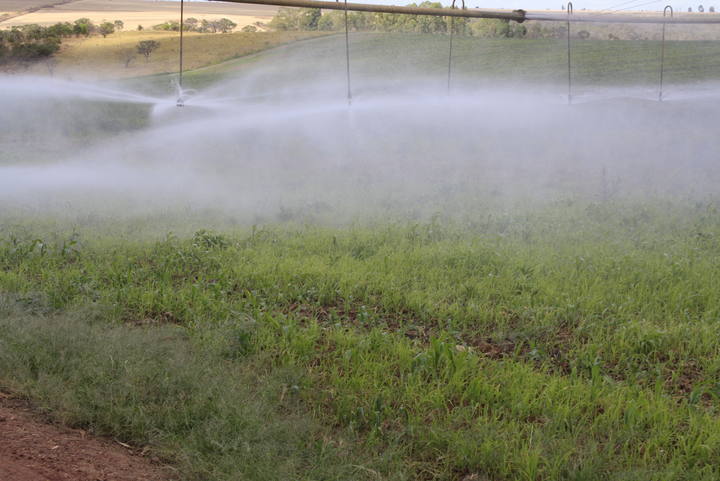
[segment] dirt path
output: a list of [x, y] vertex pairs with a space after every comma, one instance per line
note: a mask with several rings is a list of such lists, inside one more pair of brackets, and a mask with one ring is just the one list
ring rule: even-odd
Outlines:
[[117, 443], [92, 437], [82, 430], [73, 430], [44, 423], [32, 412], [26, 404], [0, 393], [0, 480], [6, 481], [166, 481], [172, 479], [169, 472], [154, 464]]

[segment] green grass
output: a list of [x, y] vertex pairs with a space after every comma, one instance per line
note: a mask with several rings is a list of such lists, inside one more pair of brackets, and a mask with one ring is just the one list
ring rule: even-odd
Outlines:
[[[453, 49], [453, 71], [458, 82], [514, 82], [541, 85], [565, 84], [567, 77], [566, 39], [485, 39], [473, 37], [455, 37]], [[366, 82], [381, 79], [384, 83], [405, 82], [412, 77], [444, 79], [447, 72], [449, 37], [442, 35], [356, 33], [351, 35], [350, 52], [352, 73], [356, 89], [362, 89]], [[187, 78], [188, 83], [201, 88], [224, 77], [243, 76], [268, 69], [275, 74], [267, 79], [271, 86], [286, 85], [288, 81], [299, 77], [311, 83], [335, 78], [342, 79], [345, 58], [344, 39], [339, 36], [331, 36], [297, 43], [274, 49], [256, 57], [242, 58], [190, 73]], [[637, 85], [654, 87], [659, 81], [660, 41], [586, 40], [575, 39], [572, 44], [573, 82], [579, 87], [618, 86]], [[720, 41], [668, 41], [666, 45], [665, 78], [667, 84], [715, 80], [720, 74]]]
[[[367, 459], [359, 452], [353, 452], [350, 436], [340, 436], [318, 423], [299, 402], [298, 385], [304, 388], [303, 375], [296, 367], [274, 367], [269, 355], [250, 353], [242, 330], [237, 326], [216, 326], [191, 339], [184, 330], [172, 327], [127, 329], [108, 325], [101, 311], [86, 310], [61, 315], [45, 316], [24, 312], [6, 300], [0, 300], [0, 364], [3, 373], [1, 386], [30, 397], [34, 403], [59, 421], [141, 446], [147, 446], [182, 473], [181, 479], [204, 480], [271, 479], [325, 480], [336, 479], [372, 479], [357, 470]], [[372, 462], [379, 464], [383, 461], [378, 457]]]
[[[220, 56], [205, 64], [197, 55], [206, 50], [201, 43], [187, 45], [187, 51], [196, 68], [185, 75], [186, 85], [193, 88], [205, 88], [226, 79], [264, 79], [257, 85], [244, 86], [243, 93], [249, 95], [257, 88], [264, 92], [290, 85], [299, 91], [329, 82], [344, 80], [345, 51], [344, 35], [330, 35], [319, 38], [298, 33], [269, 39], [271, 43], [248, 34], [224, 43], [222, 51], [243, 53], [227, 54], [224, 58], [238, 57], [222, 62]], [[453, 49], [453, 74], [457, 85], [495, 84], [499, 82], [539, 86], [565, 85], [567, 81], [567, 52], [565, 39], [486, 39], [474, 37], [455, 37]], [[350, 35], [351, 70], [356, 91], [374, 87], [379, 80], [385, 85], [406, 84], [410, 78], [434, 80], [443, 87], [447, 72], [449, 37], [444, 35], [359, 32]], [[628, 85], [655, 87], [659, 81], [660, 42], [653, 40], [584, 40], [574, 39], [572, 43], [573, 82], [578, 89]], [[679, 41], [667, 40], [665, 57], [665, 85], [716, 80], [720, 75], [720, 41]], [[157, 93], [169, 92], [168, 75], [159, 75], [122, 80], [124, 84], [142, 91]], [[173, 49], [163, 53], [162, 67], [152, 72], [173, 72]], [[101, 58], [114, 62], [114, 57], [101, 48], [95, 48], [92, 59]], [[220, 35], [209, 39], [218, 44], [227, 37]], [[139, 74], [122, 69], [122, 77]], [[298, 39], [304, 39], [273, 48], [268, 47]]]
[[[137, 219], [130, 213], [110, 217], [74, 212], [43, 219], [29, 211], [4, 208], [0, 214], [0, 388], [28, 398], [60, 421], [147, 448], [175, 466], [187, 480], [368, 479], [407, 480], [712, 480], [720, 478], [720, 381], [718, 268], [720, 256], [720, 210], [716, 200], [636, 198], [617, 195], [596, 203], [591, 192], [533, 204], [508, 197], [484, 198], [490, 187], [468, 178], [466, 199], [459, 193], [455, 214], [411, 222], [406, 215], [376, 215], [338, 227], [314, 225], [292, 209], [281, 212], [284, 222], [245, 227], [213, 211], [163, 211]], [[343, 77], [343, 38], [334, 36], [295, 44], [188, 74], [188, 85], [204, 86], [232, 76], [256, 78], [256, 89], [270, 89], [296, 79]], [[564, 45], [559, 41], [457, 39], [456, 66], [460, 79], [564, 81]], [[446, 37], [355, 34], [351, 49], [356, 89], [370, 88], [379, 76], [390, 82], [418, 74], [441, 80], [446, 68]], [[576, 76], [587, 85], [655, 81], [657, 42], [577, 42]], [[669, 82], [714, 77], [716, 44], [683, 42], [669, 45]], [[143, 128], [142, 116], [133, 109], [106, 127], [110, 131]], [[427, 209], [436, 209], [443, 196], [427, 193]], [[88, 130], [80, 121], [77, 136]]]
[[[174, 445], [195, 452], [192, 463], [206, 479], [228, 479], [225, 471], [209, 475], [203, 466], [216, 465], [212, 454], [181, 438], [168, 445], [132, 406], [147, 404], [175, 420], [162, 428], [179, 437], [175, 403], [184, 400], [184, 390], [168, 387], [161, 397], [119, 377], [125, 394], [99, 404], [113, 384], [92, 381], [87, 373], [74, 374], [79, 364], [111, 366], [117, 336], [142, 337], [169, 330], [189, 338], [167, 349], [182, 357], [184, 342], [211, 358], [218, 349], [204, 349], [209, 337], [229, 349], [239, 372], [264, 370], [271, 379], [293, 371], [298, 405], [308, 419], [339, 437], [353, 439], [353, 451], [368, 457], [364, 465], [384, 479], [543, 479], [717, 479], [720, 450], [718, 328], [717, 282], [720, 220], [716, 204], [611, 203], [555, 206], [521, 214], [483, 218], [468, 226], [441, 222], [335, 228], [277, 226], [223, 235], [202, 231], [190, 237], [149, 241], [140, 237], [116, 239], [80, 231], [79, 236], [56, 240], [29, 237], [6, 240], [0, 252], [0, 290], [11, 294], [23, 311], [65, 312], [97, 305], [103, 322], [89, 327], [77, 322], [66, 329], [79, 334], [77, 344], [49, 343], [44, 336], [57, 337], [52, 319], [5, 321], [0, 369], [4, 385], [72, 414], [71, 419], [168, 453]], [[193, 367], [184, 383], [237, 386], [223, 370], [207, 379], [203, 367]], [[119, 357], [143, 364], [147, 343]], [[284, 467], [254, 474], [247, 479], [278, 479]], [[271, 454], [286, 441], [269, 433]], [[214, 420], [218, 406], [197, 417]], [[225, 401], [213, 398], [211, 405], [225, 406]], [[125, 329], [121, 325], [161, 326]], [[35, 327], [49, 323], [50, 333]], [[68, 365], [56, 372], [54, 364]]]

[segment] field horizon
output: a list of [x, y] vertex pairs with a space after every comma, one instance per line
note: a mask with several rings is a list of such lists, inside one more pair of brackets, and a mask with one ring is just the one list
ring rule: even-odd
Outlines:
[[[165, 22], [179, 19], [179, 3], [174, 1], [118, 0], [73, 0], [59, 3], [49, 8], [44, 8], [4, 20], [0, 17], [0, 29], [30, 24], [48, 26], [61, 22], [72, 22], [80, 18], [88, 18], [97, 24], [107, 21], [122, 20], [126, 30], [136, 30], [140, 24], [146, 29]], [[192, 18], [214, 20], [224, 17], [236, 22], [239, 29], [247, 25], [269, 21], [276, 12], [278, 7], [257, 5], [246, 5], [233, 3], [187, 2], [186, 11], [186, 18]], [[19, 8], [23, 2], [15, 2], [8, 0], [0, 0], [0, 14], [4, 11], [12, 13], [11, 7]], [[53, 3], [46, 0], [37, 2], [38, 6], [27, 4], [32, 9]]]

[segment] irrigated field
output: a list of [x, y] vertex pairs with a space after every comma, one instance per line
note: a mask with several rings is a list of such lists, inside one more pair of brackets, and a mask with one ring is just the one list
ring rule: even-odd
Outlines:
[[[566, 41], [562, 39], [544, 39], [528, 40], [455, 37], [452, 60], [454, 84], [460, 91], [498, 85], [515, 86], [521, 95], [541, 90], [565, 93], [568, 73]], [[351, 70], [356, 90], [403, 88], [404, 83], [412, 89], [417, 82], [430, 82], [439, 92], [446, 88], [448, 60], [448, 37], [443, 35], [356, 33], [350, 36]], [[294, 44], [269, 52], [260, 58], [242, 58], [190, 73], [187, 78], [191, 85], [204, 86], [217, 82], [218, 78], [266, 76], [266, 82], [259, 86], [268, 91], [276, 87], [286, 88], [298, 76], [313, 81], [330, 78], [343, 79], [345, 58], [344, 41], [339, 35]], [[642, 41], [604, 40], [590, 41], [574, 40], [572, 44], [572, 80], [577, 94], [602, 95], [605, 89], [616, 87], [646, 89], [645, 96], [658, 87], [661, 42], [650, 40]], [[688, 85], [713, 82], [720, 78], [720, 41], [668, 41], [666, 45], [664, 80], [666, 89], [672, 90], [675, 84]], [[310, 81], [295, 88], [306, 89]], [[190, 46], [187, 54], [196, 55]], [[297, 61], [306, 58], [307, 62]]]
[[[187, 84], [201, 89], [183, 109], [150, 111], [145, 96], [129, 107], [100, 100], [66, 101], [83, 89], [62, 83], [45, 105], [10, 81], [7, 87], [26, 96], [38, 115], [17, 115], [8, 97], [5, 114], [15, 119], [6, 145], [25, 140], [3, 163], [0, 199], [0, 390], [27, 397], [57, 420], [142, 448], [169, 463], [186, 480], [715, 480], [720, 478], [720, 207], [715, 192], [720, 173], [715, 160], [720, 141], [711, 133], [718, 101], [616, 101], [565, 107], [527, 94], [528, 89], [565, 95], [562, 41], [456, 39], [453, 95], [446, 95], [447, 37], [355, 34], [351, 46], [354, 102], [349, 111], [345, 101], [343, 36], [307, 40], [187, 74]], [[587, 97], [606, 85], [616, 94], [631, 84], [655, 96], [657, 42], [577, 42], [575, 76]], [[720, 49], [713, 42], [669, 44], [667, 82], [676, 99], [689, 90], [684, 81], [714, 79]], [[151, 91], [169, 82], [167, 76], [132, 80], [138, 90]], [[51, 121], [58, 111], [67, 119], [58, 130]]]

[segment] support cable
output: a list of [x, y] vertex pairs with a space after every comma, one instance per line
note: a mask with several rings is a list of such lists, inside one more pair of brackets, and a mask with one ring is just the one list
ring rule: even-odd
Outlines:
[[180, 31], [179, 54], [179, 64], [178, 87], [179, 94], [176, 105], [179, 107], [184, 107], [184, 101], [182, 88], [183, 84], [183, 49], [184, 43], [183, 39], [184, 23], [184, 0], [180, 0], [180, 25], [179, 27]]
[[572, 105], [572, 95], [571, 54], [571, 42], [570, 17], [573, 12], [573, 6], [572, 2], [568, 2], [567, 7], [567, 58], [568, 78], [568, 82], [567, 84], [568, 88], [567, 95], [568, 105]]
[[348, 17], [347, 0], [344, 0], [344, 7], [345, 36], [346, 66], [347, 94], [347, 99], [348, 105], [352, 105], [351, 79], [350, 70], [350, 63], [349, 40], [349, 32]]
[[[450, 28], [449, 53], [448, 58], [447, 86], [448, 93], [450, 92], [451, 88], [452, 59], [453, 44], [455, 17], [453, 16], [451, 17]], [[450, 9], [456, 9], [455, 4], [456, 0], [453, 0]], [[464, 0], [462, 0], [462, 9], [465, 10], [466, 9]]]
[[[567, 20], [565, 14], [542, 11], [526, 11], [521, 9], [511, 10], [496, 10], [475, 8], [464, 10], [456, 9], [389, 5], [357, 3], [349, 1], [345, 4], [330, 0], [207, 0], [213, 2], [222, 2], [322, 9], [383, 13], [437, 16], [445, 17], [486, 18], [509, 20], [521, 23], [528, 20], [563, 22]], [[624, 14], [608, 14], [586, 13], [573, 16], [573, 23], [603, 23], [660, 24], [664, 22], [671, 24], [720, 24], [720, 15], [682, 15], [669, 19], [663, 19], [661, 15], [628, 13]]]
[[[662, 28], [661, 50], [660, 65], [660, 70], [659, 93], [658, 99], [661, 103], [663, 100], [663, 88], [664, 66], [665, 49], [665, 45], [666, 23], [663, 21]], [[663, 16], [664, 18], [669, 10], [670, 13], [670, 17], [673, 18], [673, 10], [671, 6], [667, 5], [663, 11]]]

